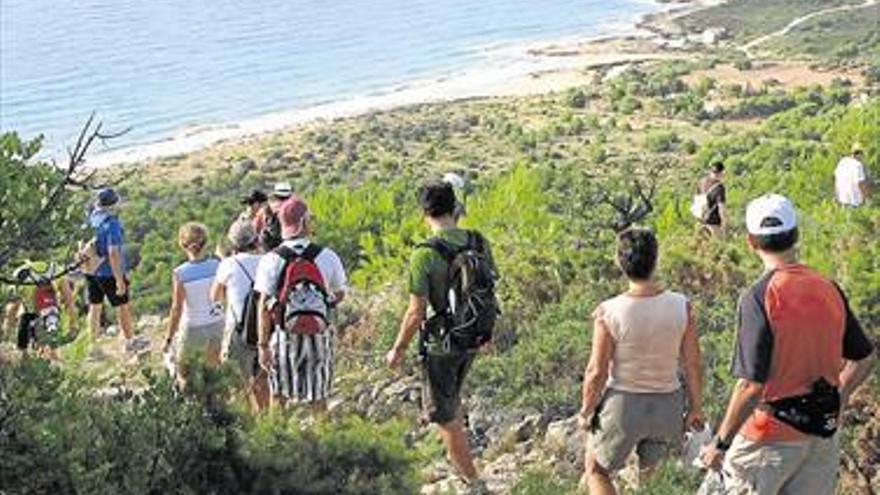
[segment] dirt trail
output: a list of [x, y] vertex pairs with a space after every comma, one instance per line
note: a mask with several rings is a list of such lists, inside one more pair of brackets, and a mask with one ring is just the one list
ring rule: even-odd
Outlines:
[[866, 8], [877, 4], [879, 0], [866, 0], [864, 3], [856, 5], [847, 5], [835, 7], [813, 12], [797, 18], [792, 21], [782, 29], [762, 36], [746, 44], [741, 47], [749, 58], [754, 58], [753, 54], [751, 50], [756, 47], [775, 37], [783, 36], [802, 23], [815, 17], [829, 14], [839, 12]]

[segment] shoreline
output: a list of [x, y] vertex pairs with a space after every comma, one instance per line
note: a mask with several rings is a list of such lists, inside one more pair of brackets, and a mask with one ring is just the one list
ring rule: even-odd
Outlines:
[[156, 141], [128, 146], [97, 153], [89, 157], [86, 166], [92, 168], [147, 165], [167, 158], [189, 154], [215, 146], [248, 141], [295, 130], [307, 125], [325, 123], [420, 104], [449, 103], [467, 99], [534, 95], [556, 92], [589, 83], [584, 70], [646, 61], [679, 58], [674, 51], [662, 47], [660, 41], [666, 38], [660, 23], [669, 22], [675, 17], [717, 4], [722, 0], [691, 0], [684, 2], [654, 2], [662, 5], [660, 11], [635, 16], [631, 21], [612, 27], [615, 33], [504, 45], [486, 50], [498, 59], [492, 67], [473, 67], [431, 78], [401, 82], [384, 91], [332, 101], [311, 106], [279, 111], [224, 124], [184, 126], [173, 136]]

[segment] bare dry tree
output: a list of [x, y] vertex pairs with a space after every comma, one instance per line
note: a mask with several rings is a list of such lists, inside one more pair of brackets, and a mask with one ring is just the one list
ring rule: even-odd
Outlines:
[[582, 196], [583, 200], [582, 206], [587, 210], [605, 207], [610, 211], [610, 216], [597, 215], [593, 225], [611, 230], [618, 233], [647, 218], [654, 210], [654, 200], [659, 186], [670, 171], [680, 163], [673, 157], [659, 157], [629, 156], [608, 164], [602, 171], [584, 172], [583, 177], [589, 192]]
[[615, 213], [614, 217], [605, 223], [605, 226], [619, 233], [648, 216], [653, 210], [653, 201], [656, 191], [657, 184], [655, 180], [647, 179], [647, 189], [641, 180], [637, 178], [631, 180], [630, 189], [612, 194], [604, 190], [599, 190], [596, 195], [597, 204], [604, 204], [610, 206]]

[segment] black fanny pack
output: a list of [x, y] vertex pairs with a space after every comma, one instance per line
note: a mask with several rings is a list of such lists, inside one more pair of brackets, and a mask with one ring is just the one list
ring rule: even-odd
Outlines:
[[807, 394], [780, 399], [766, 403], [770, 408], [775, 418], [805, 434], [827, 438], [833, 436], [838, 428], [841, 403], [838, 389], [824, 379], [821, 378], [812, 384], [812, 391]]

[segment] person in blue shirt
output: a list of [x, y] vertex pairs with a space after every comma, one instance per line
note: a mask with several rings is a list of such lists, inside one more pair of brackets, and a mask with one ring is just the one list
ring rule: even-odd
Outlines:
[[135, 352], [136, 343], [133, 338], [133, 318], [129, 303], [129, 281], [127, 275], [128, 270], [124, 253], [124, 233], [117, 215], [118, 206], [120, 199], [118, 195], [113, 189], [105, 188], [98, 191], [93, 210], [89, 217], [89, 225], [95, 232], [95, 253], [102, 260], [93, 273], [87, 275], [87, 293], [89, 305], [89, 327], [92, 338], [98, 338], [101, 334], [101, 314], [105, 298], [115, 308], [119, 327], [125, 339], [125, 352]]

